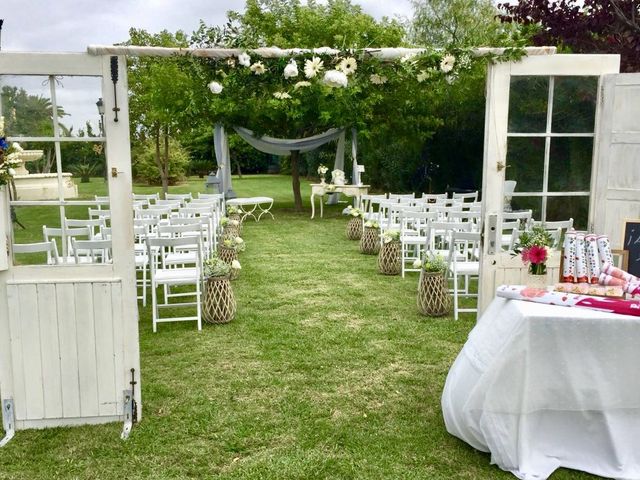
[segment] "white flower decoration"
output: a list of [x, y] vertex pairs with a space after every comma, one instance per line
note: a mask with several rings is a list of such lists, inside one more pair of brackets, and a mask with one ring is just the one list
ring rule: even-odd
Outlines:
[[284, 75], [285, 79], [293, 78], [297, 77], [299, 73], [298, 70], [297, 63], [292, 59], [288, 65], [284, 68]]
[[209, 89], [212, 93], [217, 95], [221, 93], [223, 89], [223, 87], [219, 82], [213, 81], [208, 84]]
[[415, 53], [409, 53], [400, 58], [400, 62], [402, 63], [406, 63], [409, 62], [413, 64], [417, 63], [415, 62], [417, 61], [413, 60], [416, 55]]
[[312, 86], [311, 82], [305, 81], [299, 81], [294, 85], [294, 89], [296, 90], [300, 88]]
[[444, 73], [448, 73], [452, 71], [456, 60], [455, 56], [454, 56], [450, 54], [446, 54], [442, 59], [440, 63], [440, 70]]
[[277, 91], [279, 92], [273, 92], [273, 96], [278, 99], [288, 99], [292, 98], [291, 95], [286, 92]]
[[227, 65], [232, 68], [234, 68], [236, 65], [236, 60], [233, 58], [228, 58], [227, 61]]
[[9, 175], [13, 177], [14, 175], [15, 177], [16, 173], [15, 169], [11, 168], [7, 168], [9, 169], [7, 171]]
[[15, 152], [23, 152], [24, 150], [18, 142], [13, 142], [11, 146]]
[[241, 265], [239, 261], [237, 260], [233, 260], [231, 264], [231, 268], [235, 270], [239, 270], [241, 269]]
[[413, 268], [421, 268], [422, 264], [421, 260], [418, 259], [413, 262]]
[[232, 226], [239, 226], [240, 222], [237, 220], [229, 220], [229, 224]]
[[380, 85], [387, 83], [388, 79], [386, 76], [381, 76], [377, 74], [371, 74], [369, 78], [371, 83], [373, 84]]
[[330, 70], [325, 73], [323, 80], [323, 83], [328, 86], [333, 87], [343, 87], [341, 88], [347, 87], [348, 81], [346, 74], [341, 71], [335, 70]]
[[349, 57], [341, 60], [337, 68], [339, 70], [343, 72], [346, 76], [353, 74], [357, 69], [357, 63], [354, 57]]
[[336, 53], [336, 50], [329, 47], [320, 47], [315, 49], [314, 48], [313, 52], [320, 55], [325, 54], [330, 55]]
[[256, 75], [260, 75], [265, 73], [266, 69], [263, 63], [259, 61], [254, 63], [250, 66], [250, 70]]
[[304, 71], [306, 78], [313, 78], [323, 69], [324, 65], [323, 61], [318, 57], [314, 57], [311, 59], [305, 61]]
[[239, 245], [244, 243], [244, 240], [240, 237], [235, 237], [235, 239], [234, 239], [236, 244], [240, 244]]
[[251, 58], [245, 51], [238, 56], [238, 63], [243, 66], [248, 67], [252, 66], [251, 65]]
[[417, 80], [420, 84], [421, 83], [428, 79], [431, 75], [428, 71], [424, 70], [421, 70], [419, 74], [417, 76]]

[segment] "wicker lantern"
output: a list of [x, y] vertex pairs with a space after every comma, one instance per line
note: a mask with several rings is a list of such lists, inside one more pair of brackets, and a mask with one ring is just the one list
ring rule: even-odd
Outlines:
[[205, 282], [203, 306], [203, 319], [209, 323], [220, 324], [230, 322], [235, 316], [237, 307], [229, 277], [208, 277]]
[[379, 228], [375, 227], [369, 227], [365, 226], [362, 236], [360, 240], [360, 252], [364, 254], [371, 255], [376, 255], [380, 248]]
[[346, 231], [346, 235], [349, 240], [360, 240], [362, 236], [363, 228], [363, 221], [362, 217], [352, 217], [347, 224]]
[[230, 248], [222, 244], [218, 245], [218, 254], [219, 258], [226, 262], [230, 266], [233, 261], [238, 259], [238, 251], [234, 248]]
[[378, 266], [380, 273], [387, 275], [397, 275], [401, 273], [400, 242], [396, 241], [391, 241], [383, 244], [378, 255]]
[[447, 287], [444, 271], [440, 272], [428, 272], [422, 271], [420, 277], [417, 300], [417, 305], [420, 313], [431, 317], [447, 315], [451, 311], [452, 303]]

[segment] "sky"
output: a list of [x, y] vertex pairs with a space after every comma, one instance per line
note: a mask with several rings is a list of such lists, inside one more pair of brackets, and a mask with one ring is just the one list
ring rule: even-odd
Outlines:
[[[154, 33], [166, 29], [170, 31], [183, 30], [188, 34], [197, 28], [200, 18], [208, 25], [222, 25], [226, 18], [226, 12], [230, 10], [244, 11], [245, 0], [36, 0], [1, 0], [0, 18], [4, 18], [1, 46], [3, 51], [65, 51], [84, 52], [88, 44], [112, 44], [127, 40], [129, 27], [143, 28]], [[363, 10], [376, 18], [400, 16], [411, 16], [410, 0], [352, 0], [353, 3], [361, 5]]]
[[[5, 21], [1, 31], [0, 48], [6, 52], [38, 52], [43, 51], [66, 52], [85, 52], [88, 45], [94, 44], [109, 45], [127, 40], [129, 27], [141, 28], [151, 32], [158, 32], [164, 29], [174, 32], [180, 30], [190, 33], [197, 29], [200, 18], [208, 25], [222, 25], [226, 19], [226, 12], [230, 10], [243, 11], [246, 0], [0, 0], [0, 17]], [[58, 104], [62, 105], [67, 115], [62, 122], [68, 127], [73, 126], [76, 133], [89, 120], [97, 133], [99, 118], [95, 104], [100, 94], [98, 83], [89, 79], [82, 80], [76, 77], [61, 79], [56, 87]], [[359, 4], [365, 12], [379, 19], [383, 17], [410, 17], [412, 12], [410, 0], [351, 0], [355, 4]], [[25, 87], [29, 93], [50, 97], [48, 84], [40, 78], [32, 78], [27, 82], [6, 76], [0, 79], [0, 85], [19, 85]]]

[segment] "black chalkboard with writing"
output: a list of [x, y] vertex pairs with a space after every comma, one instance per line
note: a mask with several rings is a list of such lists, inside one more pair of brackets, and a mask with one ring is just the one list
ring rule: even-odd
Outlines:
[[628, 272], [636, 276], [640, 276], [640, 219], [638, 220], [629, 220], [625, 221], [625, 224], [623, 236], [623, 249], [629, 251], [628, 262]]

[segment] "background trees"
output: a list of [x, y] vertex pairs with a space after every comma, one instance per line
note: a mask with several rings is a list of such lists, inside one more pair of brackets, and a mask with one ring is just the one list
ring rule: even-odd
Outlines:
[[515, 4], [504, 3], [499, 6], [506, 12], [501, 18], [505, 23], [516, 23], [533, 31], [532, 41], [537, 45], [558, 45], [562, 51], [578, 53], [617, 53], [621, 55], [621, 71], [626, 72], [640, 71], [640, 3], [636, 0], [565, 0], [557, 2], [549, 2], [545, 0], [522, 0]]

